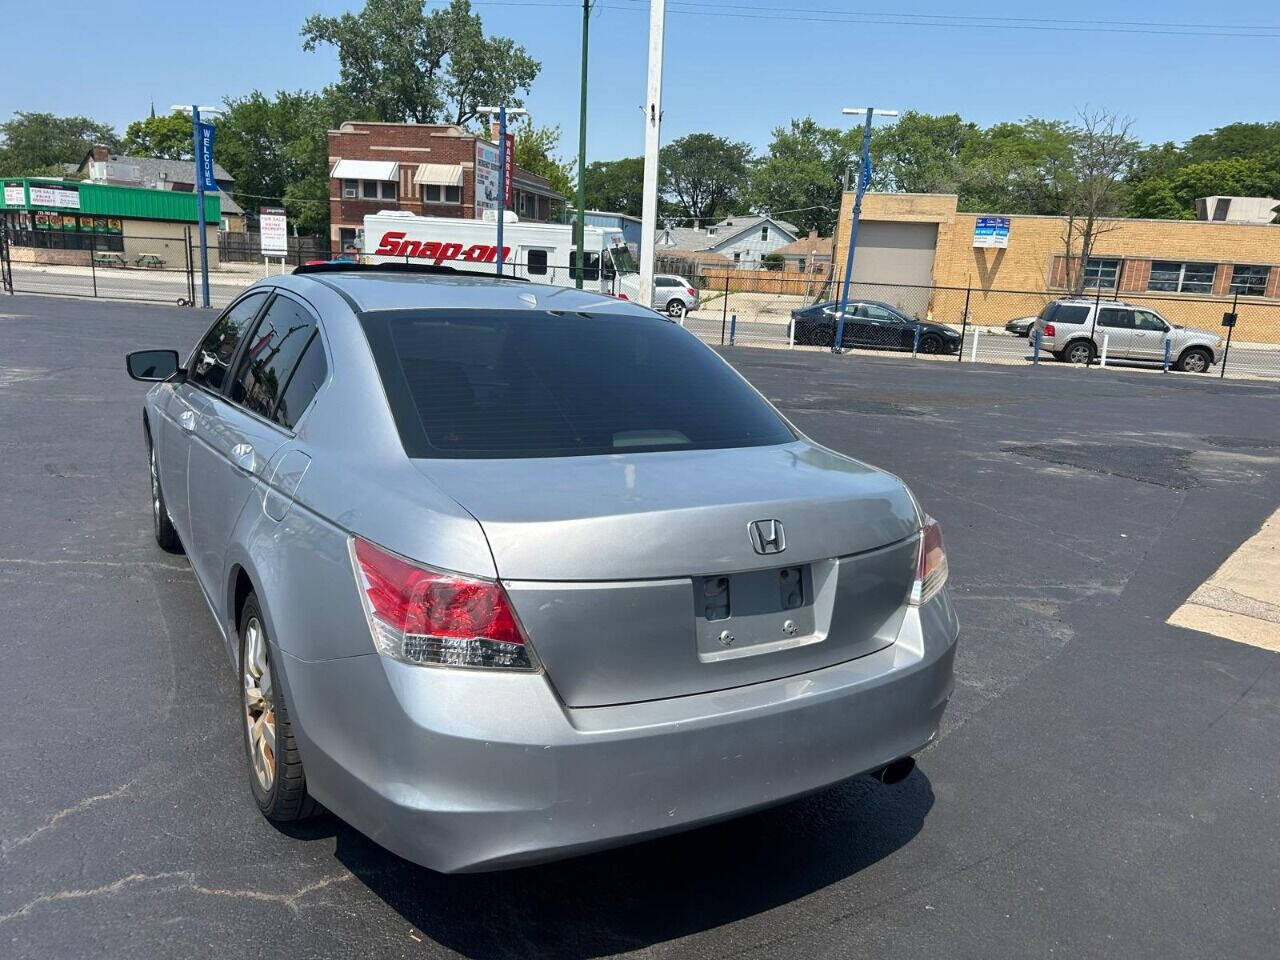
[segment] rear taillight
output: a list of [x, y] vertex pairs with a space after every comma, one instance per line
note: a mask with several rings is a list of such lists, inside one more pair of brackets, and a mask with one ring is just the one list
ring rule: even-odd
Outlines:
[[948, 572], [948, 563], [944, 549], [940, 528], [936, 520], [931, 517], [926, 516], [923, 524], [917, 570], [916, 580], [911, 593], [910, 602], [917, 605], [924, 604], [939, 592], [947, 580]]
[[696, 299], [698, 295], [696, 290], [693, 288], [686, 288], [686, 291], [689, 296]]
[[1046, 336], [1051, 337], [1055, 336], [1056, 332], [1055, 328], [1053, 324], [1045, 324], [1043, 328], [1043, 335]]
[[475, 579], [421, 567], [354, 537], [351, 548], [354, 571], [377, 653], [409, 664], [520, 669], [533, 669], [536, 664], [502, 586], [493, 581]]

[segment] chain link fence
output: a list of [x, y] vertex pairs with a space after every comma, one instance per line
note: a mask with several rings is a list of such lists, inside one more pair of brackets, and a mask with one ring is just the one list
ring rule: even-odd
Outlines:
[[[1021, 365], [1083, 360], [1085, 365], [1164, 370], [1198, 366], [1187, 362], [1188, 350], [1204, 355], [1203, 376], [1280, 378], [1280, 301], [1254, 296], [1112, 295], [1112, 291], [1090, 290], [1073, 302], [1087, 308], [1088, 324], [1071, 328], [1075, 343], [1038, 336], [1032, 320], [1065, 296], [1063, 292], [861, 282], [850, 286], [848, 308], [841, 318], [838, 299], [841, 283], [828, 272], [804, 273], [707, 268], [697, 264], [658, 264], [689, 284], [655, 288], [655, 305], [709, 344], [797, 350], [831, 350], [838, 337], [845, 355], [893, 354], [927, 361], [977, 362]], [[93, 242], [84, 249], [55, 251], [64, 262], [38, 262], [20, 237], [0, 236], [0, 283], [7, 292], [110, 298], [190, 305], [200, 302], [199, 249], [190, 230], [180, 237], [126, 237], [115, 243]], [[292, 269], [293, 263], [224, 261], [219, 245], [210, 247], [210, 306], [222, 308], [263, 275]], [[574, 286], [576, 271], [570, 264], [507, 262], [506, 274], [553, 286]], [[584, 287], [612, 297], [635, 296], [634, 277], [618, 277], [602, 263], [584, 272]], [[491, 276], [497, 271], [494, 263], [439, 259], [438, 264]], [[318, 260], [331, 255], [317, 248]]]

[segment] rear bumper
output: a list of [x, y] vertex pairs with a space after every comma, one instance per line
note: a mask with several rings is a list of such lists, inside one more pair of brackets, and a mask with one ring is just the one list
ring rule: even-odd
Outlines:
[[724, 691], [621, 706], [569, 709], [562, 706], [542, 675], [410, 667], [372, 655], [313, 663], [273, 650], [289, 700], [310, 789], [329, 809], [396, 854], [443, 872], [496, 869], [570, 856], [734, 816], [828, 786], [919, 750], [934, 738], [951, 690], [957, 624], [945, 591], [919, 611], [911, 611], [895, 644], [867, 656], [822, 670]]

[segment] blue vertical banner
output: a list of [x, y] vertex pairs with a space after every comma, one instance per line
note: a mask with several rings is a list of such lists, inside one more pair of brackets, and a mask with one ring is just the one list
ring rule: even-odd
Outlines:
[[201, 189], [206, 192], [216, 192], [220, 190], [214, 175], [213, 156], [215, 125], [201, 122], [198, 126], [198, 136], [199, 154], [196, 160]]

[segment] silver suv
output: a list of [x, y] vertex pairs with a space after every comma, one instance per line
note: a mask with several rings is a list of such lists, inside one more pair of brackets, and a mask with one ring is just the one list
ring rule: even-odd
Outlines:
[[655, 275], [654, 282], [653, 308], [675, 319], [681, 319], [689, 312], [697, 310], [701, 304], [698, 290], [686, 278], [676, 275]]
[[1222, 341], [1215, 332], [1175, 326], [1154, 310], [1115, 300], [1097, 300], [1090, 298], [1068, 298], [1049, 302], [1041, 312], [1030, 332], [1031, 340], [1039, 332], [1042, 349], [1050, 352], [1059, 360], [1084, 364], [1099, 358], [1105, 339], [1109, 358], [1137, 361], [1164, 362], [1165, 342], [1170, 341], [1170, 363], [1181, 371], [1204, 373], [1217, 362]]

